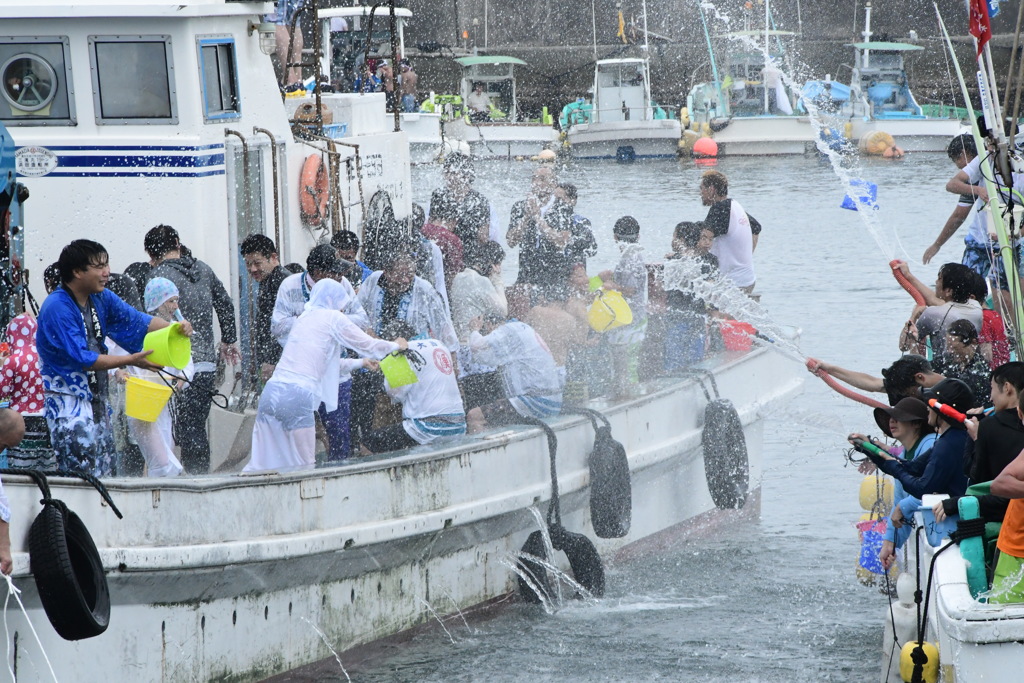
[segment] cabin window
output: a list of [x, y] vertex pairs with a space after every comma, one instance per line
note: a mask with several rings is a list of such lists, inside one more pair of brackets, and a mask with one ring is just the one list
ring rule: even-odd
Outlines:
[[0, 37], [0, 118], [6, 126], [45, 125], [75, 125], [74, 96], [71, 75], [71, 68], [66, 59], [68, 52], [68, 41], [66, 37]]
[[204, 119], [208, 122], [239, 118], [240, 114], [240, 106], [234, 40], [229, 37], [207, 37], [198, 39], [199, 61], [203, 97]]
[[170, 36], [89, 36], [97, 124], [177, 124], [176, 96]]

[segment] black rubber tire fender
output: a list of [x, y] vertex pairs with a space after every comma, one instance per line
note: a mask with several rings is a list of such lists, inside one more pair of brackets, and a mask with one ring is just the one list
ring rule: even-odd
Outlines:
[[102, 634], [108, 627], [111, 607], [109, 589], [97, 549], [86, 527], [79, 517], [58, 501], [46, 502], [30, 528], [29, 537], [30, 564], [42, 605], [56, 632], [66, 640], [81, 640]]
[[705, 472], [710, 495], [718, 509], [740, 509], [745, 504], [749, 483], [749, 463], [742, 423], [734, 406], [726, 399], [717, 399], [707, 404], [702, 435]]

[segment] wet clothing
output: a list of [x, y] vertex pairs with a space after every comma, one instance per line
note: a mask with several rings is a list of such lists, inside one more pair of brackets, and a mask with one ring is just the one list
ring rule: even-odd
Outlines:
[[137, 310], [147, 312], [143, 306], [143, 302], [138, 292], [145, 289], [145, 281], [140, 284], [135, 281], [131, 276], [124, 274], [111, 273], [106, 284], [106, 288], [118, 295], [123, 301]]
[[488, 234], [489, 230], [491, 207], [489, 200], [478, 191], [471, 189], [461, 199], [456, 197], [455, 192], [446, 187], [432, 191], [430, 201], [428, 219], [432, 216], [453, 216], [457, 219], [453, 231], [465, 245], [479, 241], [480, 233]]
[[991, 344], [992, 352], [992, 360], [989, 367], [994, 370], [998, 366], [1010, 361], [1010, 349], [1002, 317], [997, 311], [985, 308], [983, 312], [983, 324], [978, 341], [979, 345], [987, 343]]
[[[403, 429], [417, 444], [428, 444], [438, 439], [462, 435], [466, 432], [465, 412], [458, 384], [455, 377], [452, 357], [448, 350], [437, 340], [425, 339], [410, 342], [407, 356], [418, 381], [399, 387], [391, 387], [385, 376], [384, 388], [391, 398], [402, 403]], [[369, 442], [363, 441], [372, 451], [373, 433], [368, 436]]]
[[739, 203], [729, 197], [716, 202], [710, 208], [703, 224], [715, 235], [711, 251], [719, 260], [719, 267], [723, 275], [729, 279], [738, 287], [751, 287], [756, 283], [756, 277], [753, 264], [753, 235], [749, 218]]
[[[1016, 408], [998, 412], [983, 419], [979, 422], [977, 441], [968, 441], [964, 456], [964, 468], [971, 484], [992, 481], [1024, 448], [1024, 428], [1017, 414]], [[1009, 499], [987, 494], [979, 497], [980, 514], [986, 522], [1001, 522], [1006, 512]], [[958, 496], [942, 502], [947, 515], [958, 515]]]
[[[528, 220], [519, 243], [519, 268], [517, 283], [545, 285], [550, 284], [563, 285], [568, 282], [572, 265], [565, 253], [565, 249], [548, 241], [541, 233], [536, 220], [532, 218]], [[573, 230], [573, 214], [570, 206], [553, 197], [541, 209], [541, 216], [551, 229], [560, 232]], [[526, 217], [527, 200], [520, 200], [512, 206], [509, 231], [520, 224]]]
[[20, 314], [11, 320], [7, 327], [6, 340], [10, 348], [10, 354], [0, 367], [0, 399], [10, 400], [10, 408], [23, 415], [44, 415], [43, 383], [38, 353], [36, 349], [36, 332], [38, 327], [34, 318], [27, 314]]
[[314, 455], [315, 433], [313, 414], [322, 402], [328, 413], [338, 410], [339, 385], [350, 377], [351, 371], [362, 365], [361, 360], [342, 358], [342, 347], [352, 348], [369, 357], [379, 359], [398, 348], [396, 343], [370, 338], [341, 311], [350, 297], [344, 284], [326, 278], [315, 283], [304, 311], [295, 321], [274, 374], [261, 395], [253, 436], [252, 456], [244, 471], [278, 470], [283, 471], [312, 468], [315, 463]]
[[967, 486], [967, 477], [963, 471], [963, 454], [969, 437], [964, 429], [950, 428], [937, 438], [934, 446], [930, 451], [917, 457], [913, 461], [887, 460], [870, 456], [879, 469], [899, 480], [908, 495], [919, 498], [926, 494], [937, 493], [945, 493], [951, 496], [962, 496]]
[[[310, 293], [315, 284], [310, 276], [305, 272], [289, 275], [280, 283], [275, 300], [271, 321], [271, 334], [283, 348], [288, 339], [291, 330], [297, 318], [304, 312], [304, 308], [310, 297]], [[342, 311], [351, 321], [361, 329], [367, 329], [370, 324], [363, 308], [360, 304], [350, 283], [343, 279], [340, 283], [349, 295]]]
[[377, 335], [381, 335], [385, 327], [394, 320], [403, 320], [412, 327], [418, 338], [428, 338], [440, 340], [451, 352], [458, 348], [458, 339], [442, 298], [430, 284], [421, 278], [415, 277], [411, 286], [404, 292], [394, 294], [384, 289], [379, 282], [384, 272], [376, 270], [362, 285], [357, 296], [369, 319], [369, 326]]
[[174, 283], [179, 291], [179, 308], [184, 318], [192, 324], [192, 358], [196, 371], [192, 382], [175, 395], [175, 426], [183, 466], [192, 474], [208, 473], [210, 460], [210, 449], [207, 425], [216, 383], [215, 375], [218, 356], [214, 340], [213, 316], [216, 311], [220, 332], [220, 342], [231, 345], [237, 341], [234, 305], [223, 284], [207, 264], [190, 256], [165, 260], [151, 271], [150, 278], [164, 277]]
[[283, 347], [271, 333], [271, 327], [278, 291], [283, 281], [289, 277], [290, 273], [280, 266], [276, 266], [259, 284], [259, 291], [257, 297], [257, 308], [254, 326], [254, 336], [257, 364], [268, 364], [275, 365], [279, 360]]
[[[669, 289], [666, 293], [664, 366], [666, 373], [670, 374], [685, 369], [702, 360], [707, 353], [707, 303], [692, 290]], [[712, 253], [697, 256], [700, 276], [711, 277], [718, 269], [718, 259]], [[689, 255], [676, 258], [694, 258]]]
[[951, 325], [956, 321], [962, 319], [969, 320], [980, 333], [983, 322], [982, 308], [976, 300], [970, 299], [965, 303], [950, 302], [940, 305], [927, 307], [921, 314], [916, 323], [919, 338], [923, 341], [929, 337], [934, 357], [940, 357], [944, 351], [945, 335]]
[[106, 392], [106, 371], [95, 372], [88, 370], [106, 350], [102, 340], [108, 336], [130, 352], [140, 351], [152, 317], [135, 310], [107, 289], [89, 296], [85, 307], [80, 307], [70, 291], [62, 286], [48, 296], [40, 309], [36, 342], [41, 364], [45, 401], [45, 412], [59, 468], [83, 470], [99, 477], [114, 475], [115, 449]]
[[450, 286], [455, 276], [463, 270], [464, 264], [463, 241], [456, 235], [443, 226], [428, 223], [424, 225], [421, 231], [424, 237], [434, 242], [442, 252], [443, 266], [443, 277], [446, 291]]
[[136, 262], [131, 264], [125, 269], [124, 274], [133, 280], [138, 291], [138, 296], [141, 300], [144, 295], [145, 286], [149, 279], [153, 266], [146, 260], [141, 262]]
[[[891, 523], [891, 517], [896, 507], [901, 505], [906, 498], [913, 498], [906, 495], [902, 485], [898, 479], [894, 479], [893, 499], [896, 503], [887, 520], [884, 538], [894, 543], [896, 547], [902, 547], [912, 532], [908, 524], [898, 529]], [[910, 450], [903, 453], [902, 460], [911, 461], [931, 450], [937, 437], [933, 432], [923, 436], [914, 444]], [[905, 516], [909, 519], [913, 513], [911, 512]], [[912, 499], [917, 501], [915, 508], [921, 502], [917, 499]]]
[[572, 223], [570, 229], [572, 235], [569, 242], [565, 247], [564, 252], [570, 267], [578, 263], [586, 267], [588, 258], [597, 255], [598, 246], [593, 234], [591, 221], [575, 212], [572, 216]]
[[952, 379], [959, 379], [969, 386], [974, 397], [976, 406], [983, 406], [988, 404], [990, 400], [991, 384], [991, 369], [988, 362], [979, 350], [975, 350], [973, 357], [963, 368], [949, 360], [948, 356], [937, 356], [932, 360], [933, 369], [938, 373]]
[[512, 320], [495, 329], [485, 336], [476, 331], [470, 335], [469, 345], [476, 360], [499, 368], [506, 397], [520, 415], [542, 418], [560, 414], [565, 380], [565, 369], [557, 366], [547, 346], [533, 328], [517, 320]]

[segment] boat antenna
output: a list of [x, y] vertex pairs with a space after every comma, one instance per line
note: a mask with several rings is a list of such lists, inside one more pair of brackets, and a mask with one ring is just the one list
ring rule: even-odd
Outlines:
[[1024, 77], [1024, 57], [1019, 64], [1014, 91], [1013, 109], [1010, 109], [1010, 85], [1013, 81], [1013, 74], [1017, 52], [1020, 42], [1020, 37], [1024, 15], [1024, 2], [1020, 2], [1019, 6], [1014, 35], [1013, 47], [1010, 54], [1010, 61], [1007, 73], [1007, 85], [1003, 103], [1003, 110], [1011, 112], [1010, 121], [1010, 128], [1008, 135], [1011, 140], [1015, 138], [1020, 108], [1022, 81]]
[[[597, 61], [598, 55], [596, 25], [596, 5], [595, 7], [596, 0], [591, 0], [592, 12], [592, 27], [593, 49], [594, 60]], [[1023, 3], [1021, 7], [1024, 7]]]
[[[764, 63], [765, 69], [769, 67], [771, 62], [770, 49], [770, 0], [765, 0], [764, 5], [765, 9], [764, 34]], [[769, 94], [767, 84], [762, 76], [762, 88], [764, 96], [764, 113], [769, 115]]]
[[712, 71], [713, 79], [716, 91], [720, 90], [720, 82], [712, 42], [702, 3], [702, 0], [696, 0], [701, 18], [709, 56], [710, 64]]

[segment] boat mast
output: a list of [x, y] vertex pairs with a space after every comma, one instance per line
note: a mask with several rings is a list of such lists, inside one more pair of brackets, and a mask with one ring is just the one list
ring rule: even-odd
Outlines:
[[596, 5], [595, 7], [596, 0], [591, 0], [592, 10], [592, 31], [593, 53], [595, 63], [598, 58], [596, 27]]
[[[865, 27], [863, 33], [862, 31], [863, 42], [868, 43], [871, 41], [872, 34], [871, 27], [871, 11], [872, 9], [871, 0], [867, 0], [865, 8]], [[865, 69], [869, 68], [869, 56], [870, 52], [867, 48], [862, 51], [862, 62], [861, 67]]]
[[644, 42], [644, 66], [645, 92], [646, 98], [644, 110], [644, 120], [653, 120], [653, 108], [651, 104], [652, 93], [651, 92], [649, 62], [649, 42], [647, 16], [647, 7], [646, 0], [643, 0], [642, 4], [643, 20]]
[[[769, 11], [770, 0], [765, 0], [764, 4], [765, 8], [764, 49], [764, 68], [767, 69], [770, 64], [770, 58]], [[769, 99], [768, 88], [763, 70], [761, 75], [764, 104], [764, 113], [769, 115]]]

